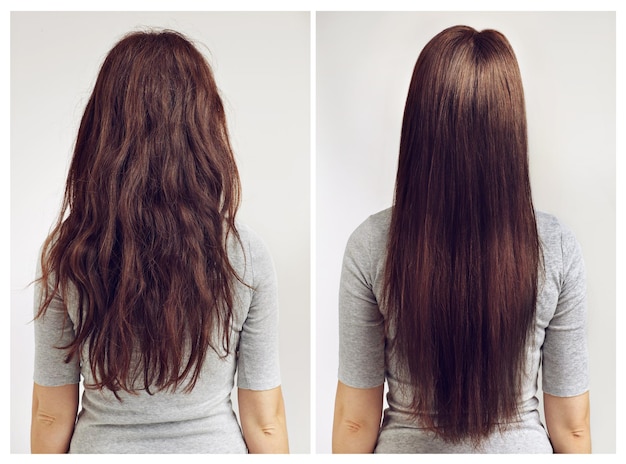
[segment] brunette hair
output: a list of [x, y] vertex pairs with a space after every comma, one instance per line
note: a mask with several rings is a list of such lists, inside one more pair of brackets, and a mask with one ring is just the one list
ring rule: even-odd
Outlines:
[[81, 120], [58, 222], [45, 242], [42, 255], [42, 278], [43, 296], [37, 317], [42, 317], [57, 293], [77, 295], [78, 313], [75, 338], [67, 347], [67, 362], [86, 346], [95, 383], [89, 387], [130, 392], [143, 388], [175, 389], [184, 382], [189, 392], [197, 382], [209, 346], [222, 357], [230, 352], [230, 331], [236, 274], [228, 259], [227, 244], [228, 235], [240, 239], [234, 222], [241, 192], [238, 173], [228, 136], [224, 110], [210, 66], [193, 44], [181, 34], [171, 31], [132, 32], [116, 44], [106, 57]]
[[412, 387], [412, 410], [416, 419], [447, 442], [466, 440], [478, 444], [503, 423], [516, 417], [527, 346], [533, 335], [538, 274], [541, 263], [539, 242], [529, 180], [525, 109], [521, 77], [514, 52], [503, 34], [493, 30], [478, 31], [461, 25], [441, 31], [423, 49], [414, 68], [403, 119], [395, 195], [386, 256], [384, 280], [384, 301], [388, 309], [387, 329], [394, 352]]

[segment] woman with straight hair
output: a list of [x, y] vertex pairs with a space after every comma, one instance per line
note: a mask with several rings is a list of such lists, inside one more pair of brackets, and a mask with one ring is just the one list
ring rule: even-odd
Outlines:
[[[404, 111], [394, 203], [392, 208], [369, 217], [350, 237], [344, 257], [339, 304], [340, 339], [339, 370], [333, 433], [333, 452], [421, 453], [514, 453], [591, 452], [590, 439], [587, 355], [585, 332], [585, 281], [582, 253], [572, 233], [554, 217], [533, 209], [529, 177], [525, 108], [520, 71], [511, 46], [501, 32], [458, 26], [441, 31], [424, 47], [415, 66]], [[540, 364], [547, 431], [539, 420], [537, 382]], [[381, 426], [383, 384], [388, 382], [387, 404]]]
[[[278, 321], [276, 283], [272, 261], [260, 237], [235, 220], [240, 192], [238, 173], [228, 136], [224, 110], [209, 64], [189, 40], [175, 31], [132, 32], [115, 45], [105, 59], [82, 118], [66, 184], [64, 201], [58, 221], [43, 246], [36, 288], [35, 315], [36, 350], [31, 435], [32, 453], [203, 453], [288, 452], [288, 446], [278, 360]], [[236, 372], [241, 429], [229, 399]], [[81, 410], [77, 417], [80, 376], [84, 387]]]

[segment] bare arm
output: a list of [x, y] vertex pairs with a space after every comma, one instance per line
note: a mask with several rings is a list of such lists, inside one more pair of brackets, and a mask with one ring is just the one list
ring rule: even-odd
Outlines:
[[371, 388], [363, 389], [350, 387], [339, 381], [337, 386], [332, 441], [332, 453], [373, 453], [376, 444], [380, 426], [382, 411], [382, 401], [384, 385]]
[[289, 453], [285, 413], [281, 386], [270, 390], [258, 391], [238, 388], [238, 397], [239, 411], [244, 439], [250, 453]]
[[35, 383], [33, 390], [32, 417], [31, 426], [31, 453], [67, 453], [73, 432], [78, 408], [78, 384], [73, 384], [54, 387], [45, 387]]
[[546, 423], [553, 448], [556, 453], [591, 453], [590, 417], [589, 392], [573, 397], [559, 397], [544, 393], [544, 407]]

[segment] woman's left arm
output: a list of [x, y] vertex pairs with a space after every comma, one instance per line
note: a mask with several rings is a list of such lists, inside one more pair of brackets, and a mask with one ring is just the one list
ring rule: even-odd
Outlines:
[[381, 423], [385, 374], [385, 323], [373, 290], [375, 275], [374, 259], [370, 256], [372, 232], [369, 219], [356, 229], [349, 238], [343, 258], [339, 296], [339, 352], [338, 381], [336, 394], [332, 440], [332, 453], [372, 453], [375, 449]]
[[35, 383], [33, 390], [31, 433], [31, 453], [67, 453], [74, 428], [78, 407], [78, 383], [52, 387], [44, 386]]
[[332, 438], [332, 453], [373, 453], [377, 440], [381, 421], [384, 384], [373, 388], [353, 388], [339, 381], [337, 387]]

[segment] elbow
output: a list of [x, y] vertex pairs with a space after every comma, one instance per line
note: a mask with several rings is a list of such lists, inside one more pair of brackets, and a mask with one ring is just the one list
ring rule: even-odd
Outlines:
[[332, 453], [370, 453], [374, 451], [378, 437], [382, 412], [382, 398], [384, 385], [382, 384], [376, 387], [363, 389], [350, 387], [339, 381], [337, 387], [332, 438]]
[[65, 429], [70, 427], [73, 428], [76, 419], [76, 415], [73, 410], [69, 411], [61, 411], [46, 409], [37, 406], [33, 411], [32, 417], [33, 425], [39, 426], [43, 429]]
[[68, 452], [69, 444], [73, 433], [74, 425], [74, 421], [63, 415], [56, 415], [40, 411], [35, 411], [32, 416], [31, 433], [31, 452], [35, 454], [44, 453], [64, 453]]
[[31, 419], [31, 452], [36, 453], [63, 453], [67, 452], [73, 434], [78, 406], [78, 384], [73, 384], [54, 387], [41, 386], [35, 383], [33, 390], [33, 403]]
[[379, 430], [379, 425], [369, 421], [361, 420], [350, 418], [340, 418], [335, 423], [333, 428], [332, 453], [372, 453], [375, 447]]
[[570, 434], [572, 439], [575, 440], [584, 440], [589, 438], [589, 430], [586, 428], [579, 428], [581, 429], [576, 429], [571, 431]]
[[353, 436], [363, 432], [366, 427], [366, 425], [364, 422], [345, 418], [340, 421], [339, 427], [349, 436]]
[[263, 414], [259, 414], [254, 422], [254, 424], [259, 432], [264, 436], [269, 438], [281, 435], [286, 431], [286, 419], [284, 405], [281, 397], [275, 407]]
[[591, 453], [591, 437], [590, 428], [587, 426], [582, 426], [578, 427], [574, 427], [562, 430], [550, 436], [555, 453], [575, 453], [580, 454]]
[[265, 437], [269, 439], [277, 436], [283, 433], [285, 429], [285, 422], [281, 416], [277, 415], [273, 420], [261, 423], [257, 426], [260, 433]]
[[587, 426], [583, 426], [581, 427], [575, 428], [569, 431], [570, 441], [574, 444], [574, 448], [580, 453], [591, 453], [591, 439], [590, 428]]
[[41, 428], [48, 429], [53, 428], [56, 423], [58, 423], [58, 420], [56, 416], [39, 411], [34, 414], [33, 420], [37, 425], [43, 427]]
[[239, 389], [239, 412], [243, 436], [250, 453], [289, 453], [285, 411], [280, 387], [271, 390], [257, 391]]
[[544, 393], [544, 409], [547, 428], [553, 448], [556, 453], [591, 453], [591, 445], [589, 391], [580, 395], [569, 397], [559, 397]]
[[243, 436], [250, 453], [256, 454], [259, 453], [268, 453], [277, 454], [288, 453], [289, 449], [287, 437], [286, 423], [282, 418], [278, 418], [269, 422], [263, 422], [256, 425], [243, 428]]

